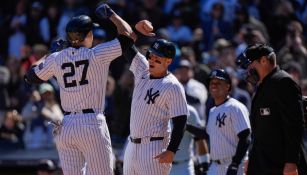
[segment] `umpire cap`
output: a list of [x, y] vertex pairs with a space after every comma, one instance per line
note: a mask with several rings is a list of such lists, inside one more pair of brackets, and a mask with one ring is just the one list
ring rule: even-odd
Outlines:
[[265, 44], [255, 44], [247, 47], [244, 52], [241, 53], [237, 58], [236, 62], [237, 66], [239, 66], [243, 69], [247, 69], [247, 68], [253, 61], [258, 59], [262, 57], [263, 56], [267, 56], [273, 53], [274, 53], [274, 49], [271, 47]]
[[171, 42], [168, 41], [164, 39], [159, 39], [152, 43], [152, 44], [148, 50], [147, 55], [147, 59], [149, 55], [149, 53], [152, 53], [160, 57], [164, 57], [173, 59], [175, 57], [176, 53], [176, 49], [175, 45]]
[[207, 80], [208, 85], [209, 84], [211, 79], [214, 78], [215, 78], [226, 81], [227, 83], [231, 84], [231, 79], [228, 73], [223, 69], [215, 69], [211, 71]]
[[93, 29], [94, 25], [90, 17], [86, 15], [81, 15], [74, 17], [67, 23], [66, 28], [66, 32], [68, 39], [72, 44], [76, 44], [83, 41], [88, 33]]

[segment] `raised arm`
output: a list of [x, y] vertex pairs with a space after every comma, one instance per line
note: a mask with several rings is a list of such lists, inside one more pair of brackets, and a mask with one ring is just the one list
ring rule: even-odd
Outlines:
[[106, 19], [110, 19], [115, 25], [117, 29], [119, 35], [123, 35], [127, 36], [135, 41], [136, 40], [136, 36], [129, 24], [125, 21], [118, 15], [106, 4], [100, 4], [96, 9], [96, 15], [101, 18]]

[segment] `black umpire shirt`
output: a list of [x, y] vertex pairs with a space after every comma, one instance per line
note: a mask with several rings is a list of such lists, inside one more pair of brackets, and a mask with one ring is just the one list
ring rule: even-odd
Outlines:
[[296, 163], [298, 166], [301, 173], [306, 167], [306, 162], [304, 158], [303, 147], [303, 140], [302, 140], [304, 124], [302, 102], [302, 96], [300, 88], [293, 80], [288, 73], [276, 67], [263, 80], [259, 86], [252, 102], [252, 108], [250, 117], [252, 132], [253, 145], [249, 155], [248, 175], [257, 175], [282, 174], [285, 163]]

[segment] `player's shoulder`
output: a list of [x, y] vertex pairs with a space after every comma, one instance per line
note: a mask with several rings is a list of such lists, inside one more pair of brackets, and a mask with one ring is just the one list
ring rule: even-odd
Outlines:
[[236, 99], [231, 97], [230, 97], [228, 101], [226, 102], [225, 106], [229, 107], [231, 109], [229, 110], [234, 110], [238, 109], [240, 110], [245, 109], [243, 110], [248, 110], [246, 106], [242, 103]]
[[171, 73], [170, 73], [165, 77], [163, 82], [168, 86], [170, 86], [174, 88], [182, 88], [183, 90], [183, 86], [182, 85], [175, 76]]

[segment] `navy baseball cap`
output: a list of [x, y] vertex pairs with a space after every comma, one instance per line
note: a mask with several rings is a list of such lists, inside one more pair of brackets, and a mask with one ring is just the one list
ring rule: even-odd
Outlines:
[[171, 42], [168, 41], [164, 39], [159, 39], [152, 43], [152, 44], [148, 50], [150, 54], [151, 53], [152, 53], [160, 57], [164, 57], [173, 59], [175, 57], [176, 53], [176, 49], [175, 45]]
[[263, 56], [267, 56], [273, 53], [274, 53], [274, 49], [271, 47], [265, 44], [255, 44], [247, 47], [244, 52], [243, 52], [237, 57], [236, 62], [237, 66], [241, 67], [243, 69], [247, 69], [248, 66], [254, 61], [262, 57]]

